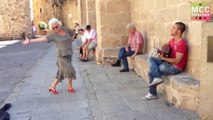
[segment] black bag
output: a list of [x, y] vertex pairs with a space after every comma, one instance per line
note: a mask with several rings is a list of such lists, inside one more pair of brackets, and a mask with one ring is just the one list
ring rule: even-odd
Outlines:
[[9, 103], [5, 104], [0, 110], [0, 120], [10, 120], [10, 116], [8, 112], [6, 112], [11, 106], [11, 104]]

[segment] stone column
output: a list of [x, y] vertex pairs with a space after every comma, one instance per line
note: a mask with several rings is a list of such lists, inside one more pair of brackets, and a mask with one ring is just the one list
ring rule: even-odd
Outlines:
[[99, 63], [111, 62], [112, 61], [107, 61], [117, 57], [119, 47], [123, 46], [127, 44], [127, 38], [128, 34], [127, 32], [126, 25], [131, 21], [130, 14], [130, 5], [129, 0], [96, 0], [96, 17], [97, 23], [98, 45], [96, 51], [96, 61]]
[[201, 77], [200, 94], [200, 99], [199, 110], [200, 120], [212, 120], [213, 118], [212, 109], [213, 111], [213, 104], [212, 106], [213, 100], [213, 94], [212, 96], [213, 91], [212, 86], [213, 88], [213, 74], [212, 76], [213, 70], [213, 61], [208, 61], [208, 57], [211, 57], [212, 53], [212, 48], [211, 50], [207, 50], [212, 47], [213, 41], [213, 31], [212, 33], [213, 27], [213, 22], [208, 22], [210, 23], [204, 23], [202, 27], [203, 27], [202, 30], [201, 52], [201, 58], [200, 56], [201, 64]]
[[78, 13], [79, 17], [80, 23], [82, 25], [86, 25], [87, 24], [86, 21], [86, 0], [78, 0], [78, 11], [79, 15]]
[[96, 29], [96, 11], [95, 0], [86, 0], [86, 23], [91, 25], [92, 27]]

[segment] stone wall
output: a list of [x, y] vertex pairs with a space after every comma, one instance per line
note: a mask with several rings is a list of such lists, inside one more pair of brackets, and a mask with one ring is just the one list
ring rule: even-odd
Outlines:
[[60, 7], [53, 6], [53, 4], [52, 0], [33, 0], [33, 18], [34, 16], [33, 20], [35, 25], [36, 25], [37, 29], [37, 34], [41, 34], [41, 32], [38, 26], [39, 22], [43, 21], [47, 23], [48, 26], [48, 22], [54, 15], [55, 14], [58, 18], [58, 15], [60, 19], [60, 15], [57, 13], [59, 13], [57, 9], [58, 8]]
[[[175, 21], [180, 21], [184, 22], [187, 26], [187, 30], [184, 35], [184, 38], [187, 40], [189, 48], [189, 57], [186, 71], [189, 73], [194, 77], [199, 80], [203, 80], [202, 79], [199, 73], [201, 68], [200, 60], [201, 52], [201, 40], [202, 22], [195, 21], [191, 21], [190, 14], [191, 2], [199, 2], [196, 0], [129, 0], [131, 4], [131, 18], [132, 22], [136, 24], [138, 30], [142, 32], [145, 38], [146, 44], [146, 50], [148, 53], [150, 49], [154, 47], [158, 47], [169, 40], [172, 36], [170, 34], [170, 30]], [[201, 0], [207, 2], [211, 5], [213, 4], [213, 1], [209, 0]]]
[[86, 0], [86, 24], [90, 24], [93, 28], [96, 28], [96, 5], [95, 0]]
[[22, 37], [22, 33], [25, 32], [26, 34], [26, 35], [30, 36], [32, 35], [31, 28], [30, 11], [30, 5], [29, 0], [20, 0], [22, 1], [14, 0], [1, 0], [0, 9], [0, 27], [1, 25], [0, 32], [0, 40], [3, 39], [15, 39], [20, 38]]
[[[48, 25], [48, 21], [52, 18], [54, 17], [62, 21], [63, 25], [68, 27], [72, 29], [74, 25], [74, 23], [80, 21], [78, 20], [77, 9], [77, 4], [76, 0], [67, 0], [65, 1], [61, 4], [54, 4], [52, 0], [34, 0], [33, 3], [33, 9], [34, 17], [34, 21], [37, 27], [38, 28], [38, 24], [41, 21], [45, 21]], [[39, 28], [38, 30], [38, 34], [39, 32]]]
[[80, 24], [85, 26], [86, 25], [90, 24], [92, 27], [96, 29], [96, 0], [78, 0], [78, 6], [81, 7], [77, 9], [81, 12], [78, 13], [79, 22]]
[[[208, 36], [213, 36], [212, 31], [212, 22], [192, 21], [190, 17], [191, 2], [200, 2], [202, 1], [196, 0], [107, 0], [103, 1], [99, 0], [96, 0], [96, 14], [98, 38], [98, 45], [97, 50], [96, 57], [99, 62], [105, 63], [105, 59], [116, 57], [118, 52], [119, 47], [126, 45], [127, 37], [126, 24], [130, 22], [134, 23], [139, 31], [144, 35], [146, 47], [145, 48], [146, 53], [148, 53], [152, 47], [158, 47], [169, 40], [172, 36], [170, 34], [170, 30], [176, 21], [180, 21], [186, 23], [187, 29], [183, 36], [186, 40], [188, 44], [189, 48], [189, 57], [186, 72], [193, 76], [193, 78], [200, 81], [200, 86], [197, 93], [200, 93], [200, 95], [195, 95], [196, 99], [199, 109], [200, 119], [204, 120], [208, 120], [213, 119], [211, 112], [213, 109], [211, 106], [213, 97], [211, 96], [212, 90], [209, 89], [213, 84], [211, 80], [213, 76], [211, 74], [213, 71], [212, 62], [207, 62], [207, 42]], [[213, 0], [201, 0], [204, 2], [208, 2], [213, 9]], [[193, 110], [198, 110], [197, 106]], [[211, 13], [213, 14], [213, 10], [211, 8]]]
[[77, 6], [77, 2], [74, 0], [67, 0], [63, 3], [62, 12], [62, 17], [64, 18], [62, 18], [64, 25], [72, 29], [73, 29], [74, 25], [74, 23], [80, 23], [79, 19], [78, 21], [77, 9], [78, 11]]
[[[130, 8], [130, 4], [128, 0], [96, 0], [96, 15], [97, 25], [98, 41], [98, 45], [97, 49], [96, 56], [98, 62], [104, 62], [104, 58], [109, 58], [115, 56], [117, 56], [117, 52], [112, 52], [112, 48], [113, 50], [116, 46], [117, 47], [123, 46], [127, 44], [127, 31], [126, 26], [130, 21], [130, 14], [129, 10]], [[119, 3], [122, 1], [122, 4]]]
[[86, 21], [86, 14], [87, 16], [86, 11], [86, 0], [78, 0], [78, 4], [79, 8], [78, 7], [79, 11], [79, 17], [78, 17], [80, 21], [81, 25], [86, 25], [87, 24]]
[[212, 33], [213, 27], [213, 22], [208, 22], [210, 23], [204, 23], [202, 24], [201, 47], [202, 47], [201, 52], [202, 53], [200, 58], [201, 64], [201, 72], [200, 72], [202, 79], [200, 91], [200, 102], [199, 109], [200, 119], [203, 120], [211, 120], [213, 119], [213, 115], [212, 112], [213, 108], [212, 104], [213, 99], [212, 92], [213, 94], [213, 89], [211, 89], [213, 85], [213, 74], [212, 76], [213, 70], [213, 61], [211, 61], [207, 62], [208, 55], [212, 56], [212, 51], [207, 51], [208, 47], [212, 47], [212, 44], [209, 44], [211, 40], [211, 43], [213, 43], [213, 31]]

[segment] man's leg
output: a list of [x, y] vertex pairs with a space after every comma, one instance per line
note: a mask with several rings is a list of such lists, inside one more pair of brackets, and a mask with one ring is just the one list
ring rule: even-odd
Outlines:
[[126, 51], [124, 47], [120, 48], [120, 49], [116, 63], [112, 64], [113, 67], [117, 67], [122, 65], [121, 64], [120, 62], [124, 55], [125, 55]]
[[[148, 59], [149, 68], [148, 75], [149, 79], [149, 83], [152, 83], [155, 77], [161, 77], [161, 73], [162, 74], [159, 70], [159, 66], [162, 62], [163, 61], [157, 58], [151, 57], [149, 58]], [[156, 99], [158, 98], [157, 95], [157, 86], [150, 86], [149, 89], [149, 93], [145, 96], [141, 99], [148, 100]]]
[[85, 60], [86, 56], [86, 52], [87, 46], [85, 46], [82, 48], [83, 52], [82, 60]]
[[160, 66], [163, 62], [165, 62], [160, 59], [152, 57], [151, 57], [148, 59], [150, 72], [151, 73], [153, 77], [153, 81], [150, 81], [152, 82], [148, 85], [149, 87], [156, 86], [159, 84], [161, 84], [163, 81], [164, 80], [160, 77], [164, 74], [160, 71], [159, 65]]
[[80, 53], [79, 58], [80, 59], [82, 59], [83, 55], [83, 50], [81, 45], [79, 52]]
[[87, 62], [88, 60], [89, 54], [91, 50], [97, 46], [97, 43], [93, 42], [91, 42], [88, 46], [86, 50], [86, 52], [85, 61], [82, 62]]
[[[157, 96], [157, 87], [155, 86], [151, 86], [153, 87], [149, 87], [149, 92], [153, 95]], [[149, 81], [149, 83], [152, 83], [153, 79], [153, 75], [152, 77], [151, 73], [148, 73]]]
[[[172, 75], [177, 74], [183, 71], [175, 67], [171, 64], [167, 62], [164, 62], [159, 65], [159, 69], [162, 74], [160, 75]], [[155, 78], [154, 78], [153, 82], [148, 85], [150, 86], [156, 86], [160, 84], [164, 81], [161, 77], [157, 77]]]
[[88, 61], [89, 51], [88, 47], [85, 52], [85, 60]]
[[[149, 87], [149, 92], [147, 93], [148, 94], [141, 98], [144, 100], [150, 100], [157, 99], [158, 98], [157, 93], [156, 89], [157, 91], [157, 87], [155, 86], [151, 86], [153, 87]], [[149, 72], [148, 71], [149, 82], [150, 84], [153, 80], [153, 77], [151, 73]]]
[[159, 69], [159, 65], [164, 62], [160, 59], [153, 57], [151, 57], [149, 58], [148, 59], [149, 71], [152, 76], [155, 77], [161, 77], [162, 75], [161, 71]]
[[183, 71], [175, 67], [171, 64], [167, 62], [162, 62], [164, 63], [160, 64], [159, 69], [163, 75], [171, 75], [178, 74], [182, 72]]
[[120, 72], [128, 72], [129, 70], [128, 62], [127, 57], [130, 56], [131, 56], [136, 52], [134, 51], [129, 50], [127, 53], [126, 51], [122, 58], [123, 60], [123, 65], [124, 69], [120, 70]]

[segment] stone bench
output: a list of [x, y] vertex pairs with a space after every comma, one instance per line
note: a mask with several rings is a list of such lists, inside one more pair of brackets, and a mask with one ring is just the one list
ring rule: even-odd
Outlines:
[[[183, 73], [175, 75], [164, 76], [163, 79], [165, 80], [164, 83], [159, 85], [158, 88], [158, 92], [162, 93], [170, 103], [174, 104], [177, 107], [185, 109], [192, 111], [198, 111], [199, 97], [199, 95], [200, 81], [193, 79], [188, 73], [184, 72]], [[148, 54], [140, 54], [135, 57], [135, 59], [130, 59], [132, 58], [128, 57], [129, 67], [133, 70], [147, 82], [147, 86], [148, 84], [148, 77], [147, 73], [148, 69], [148, 61], [147, 63]]]

